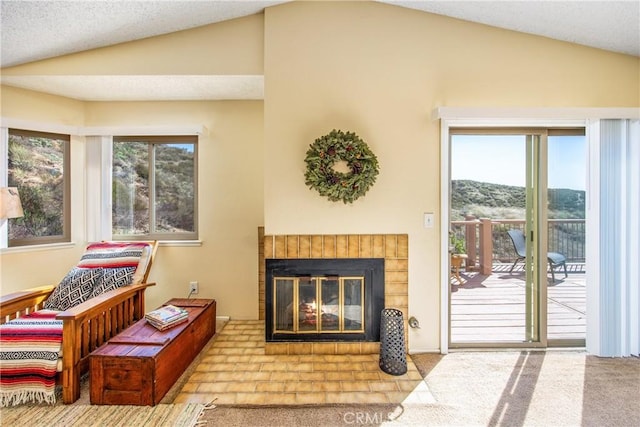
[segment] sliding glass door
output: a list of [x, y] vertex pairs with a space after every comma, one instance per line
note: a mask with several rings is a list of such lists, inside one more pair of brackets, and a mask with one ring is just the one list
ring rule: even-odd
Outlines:
[[[553, 294], [562, 298], [564, 290], [556, 292], [554, 287], [565, 282], [566, 254], [549, 250], [550, 242], [554, 248], [566, 245], [568, 225], [573, 219], [558, 225], [555, 216], [567, 217], [565, 210], [572, 208], [584, 194], [584, 188], [580, 194], [547, 188], [563, 175], [556, 166], [559, 144], [566, 149], [563, 132], [569, 135], [580, 131], [572, 130], [524, 129], [450, 129], [450, 193], [451, 197], [449, 257], [451, 261], [449, 343], [450, 347], [501, 346], [547, 346], [550, 324], [554, 333], [567, 329], [566, 325], [554, 323], [567, 315], [557, 313], [558, 303], [549, 303], [549, 289], [554, 289]], [[553, 323], [548, 322], [550, 312], [554, 317]], [[549, 221], [549, 212], [553, 212], [553, 221]], [[555, 169], [549, 174], [549, 164]], [[575, 229], [570, 234], [577, 238]], [[556, 140], [555, 132], [561, 133]]]
[[[586, 216], [587, 146], [584, 130], [549, 130], [547, 149], [547, 238], [547, 249], [550, 254], [556, 254], [566, 259], [565, 265], [558, 268], [555, 273], [555, 280], [548, 280], [546, 303], [547, 309], [547, 337], [549, 346], [584, 346], [586, 334], [586, 274], [587, 270], [586, 257]], [[566, 275], [563, 266], [567, 269]]]

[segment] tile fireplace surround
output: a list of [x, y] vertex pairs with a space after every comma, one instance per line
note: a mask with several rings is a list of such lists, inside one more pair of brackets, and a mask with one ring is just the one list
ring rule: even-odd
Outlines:
[[[405, 341], [408, 349], [408, 334], [406, 321], [408, 317], [408, 234], [333, 235], [265, 235], [263, 227], [259, 227], [259, 320], [265, 320], [265, 259], [304, 259], [385, 258], [385, 307], [400, 309], [403, 313], [405, 324]], [[379, 353], [379, 342], [270, 342], [265, 345], [266, 354], [288, 354], [292, 355], [311, 354], [370, 354]]]

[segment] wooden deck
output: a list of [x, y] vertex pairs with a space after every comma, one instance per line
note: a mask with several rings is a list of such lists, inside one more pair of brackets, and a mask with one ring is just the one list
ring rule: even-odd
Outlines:
[[[525, 341], [525, 312], [524, 273], [520, 264], [510, 273], [511, 264], [494, 264], [492, 275], [481, 275], [476, 272], [461, 272], [462, 285], [453, 277], [451, 281], [451, 344], [464, 343], [490, 343], [521, 342]], [[585, 338], [586, 324], [586, 277], [584, 264], [569, 264], [568, 269], [568, 277], [564, 279], [564, 272], [556, 271], [556, 282], [548, 285], [548, 340], [576, 340]]]

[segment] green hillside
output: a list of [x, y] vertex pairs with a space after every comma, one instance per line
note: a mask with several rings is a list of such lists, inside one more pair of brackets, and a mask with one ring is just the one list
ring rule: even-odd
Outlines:
[[[155, 226], [157, 232], [194, 231], [195, 227], [194, 218], [194, 153], [177, 144], [159, 144], [154, 147], [156, 173], [154, 178], [156, 190], [155, 211]], [[150, 232], [149, 215], [149, 178], [148, 144], [137, 142], [113, 143], [113, 208], [112, 212], [115, 231], [129, 234], [146, 233]]]
[[[63, 200], [64, 188], [63, 165], [65, 142], [47, 137], [14, 135], [9, 138], [9, 154], [8, 173], [9, 185], [18, 187], [24, 212], [24, 217], [11, 220], [9, 230], [11, 240], [36, 236], [40, 237], [61, 235], [63, 231]], [[161, 144], [155, 148], [156, 230], [162, 232], [195, 230], [194, 215], [194, 178], [195, 170], [194, 153], [177, 144]], [[115, 228], [131, 233], [149, 233], [149, 196], [148, 143], [113, 143], [113, 217]]]
[[[477, 217], [512, 219], [523, 219], [525, 212], [525, 187], [512, 186], [467, 180], [451, 180], [451, 198], [452, 220], [463, 219], [466, 213], [472, 213]], [[585, 218], [585, 191], [566, 189], [548, 189], [548, 201], [549, 217], [558, 219], [565, 218], [581, 219]]]
[[30, 237], [44, 237], [61, 235], [63, 231], [63, 218], [61, 214], [64, 204], [63, 196], [64, 192], [63, 162], [64, 156], [64, 141], [42, 137], [32, 137], [10, 134], [9, 142], [8, 182], [10, 186], [18, 188], [24, 213], [23, 217], [10, 220], [9, 226], [9, 239], [20, 239]]

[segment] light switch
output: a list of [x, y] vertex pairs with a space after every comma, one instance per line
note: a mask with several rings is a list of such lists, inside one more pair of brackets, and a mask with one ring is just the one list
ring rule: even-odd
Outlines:
[[434, 214], [432, 213], [424, 213], [424, 227], [427, 228], [433, 228], [434, 224]]

